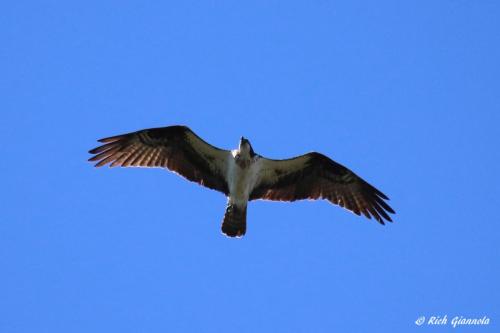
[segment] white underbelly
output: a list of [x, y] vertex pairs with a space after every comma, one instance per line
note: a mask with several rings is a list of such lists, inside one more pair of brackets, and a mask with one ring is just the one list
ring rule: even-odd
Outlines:
[[256, 165], [252, 164], [247, 168], [242, 168], [236, 164], [234, 161], [230, 161], [228, 177], [229, 198], [230, 203], [245, 204], [248, 200], [250, 192], [253, 188], [255, 184], [256, 176]]

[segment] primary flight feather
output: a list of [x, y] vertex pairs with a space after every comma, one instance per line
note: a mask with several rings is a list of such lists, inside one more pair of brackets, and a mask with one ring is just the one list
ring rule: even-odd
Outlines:
[[217, 148], [207, 143], [186, 126], [171, 126], [167, 127], [147, 129], [98, 140], [104, 144], [89, 151], [93, 156], [88, 160], [96, 162], [96, 168], [105, 165], [127, 167], [152, 167], [167, 168], [191, 181], [226, 194], [228, 200], [222, 226], [222, 232], [229, 237], [242, 237], [246, 232], [246, 212], [248, 202], [256, 199], [282, 201], [292, 201], [306, 199], [325, 199], [349, 210], [358, 215], [362, 214], [368, 218], [374, 217], [379, 223], [384, 224], [384, 220], [392, 222], [389, 213], [394, 214], [394, 210], [386, 203], [388, 197], [347, 168], [335, 162], [323, 154], [313, 152], [289, 159], [279, 160], [269, 159], [255, 153], [249, 141], [242, 137], [237, 149], [231, 151]]

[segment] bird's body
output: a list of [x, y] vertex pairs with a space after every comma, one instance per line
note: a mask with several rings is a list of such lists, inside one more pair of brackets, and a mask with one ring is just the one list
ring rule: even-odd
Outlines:
[[251, 156], [249, 150], [247, 149], [248, 145], [243, 145], [243, 149], [240, 145], [240, 148], [232, 151], [230, 156], [228, 159], [228, 171], [226, 179], [229, 186], [229, 203], [243, 205], [248, 201], [250, 192], [256, 183], [259, 175], [260, 159], [257, 155]]
[[246, 231], [246, 211], [250, 193], [259, 179], [261, 163], [262, 162], [259, 156], [254, 154], [248, 141], [241, 137], [239, 148], [232, 151], [227, 161], [228, 171], [226, 175], [226, 180], [229, 190], [227, 206], [222, 228], [223, 233], [230, 236], [242, 236]]
[[389, 200], [386, 196], [348, 169], [319, 153], [314, 152], [284, 160], [274, 160], [265, 158], [255, 153], [249, 141], [242, 137], [237, 149], [230, 151], [217, 148], [208, 144], [185, 126], [172, 126], [144, 130], [98, 140], [106, 144], [89, 151], [94, 155], [89, 161], [98, 161], [97, 166], [108, 164], [112, 166], [163, 167], [171, 170], [192, 181], [225, 194], [228, 199], [221, 232], [231, 237], [242, 237], [246, 231], [246, 214], [248, 201], [260, 199], [267, 200], [290, 201], [305, 199], [326, 199], [359, 215], [363, 214], [369, 218], [374, 217], [379, 223], [384, 224], [383, 220], [392, 221], [387, 212], [394, 213], [392, 209], [384, 200]]

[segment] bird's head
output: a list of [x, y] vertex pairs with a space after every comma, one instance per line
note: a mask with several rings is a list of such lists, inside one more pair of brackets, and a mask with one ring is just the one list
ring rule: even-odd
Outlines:
[[249, 140], [248, 140], [242, 136], [240, 139], [239, 146], [239, 148], [240, 154], [247, 155], [251, 157], [253, 157], [255, 154]]

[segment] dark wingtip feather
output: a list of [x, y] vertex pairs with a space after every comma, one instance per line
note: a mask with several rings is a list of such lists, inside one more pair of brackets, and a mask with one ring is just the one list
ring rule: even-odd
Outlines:
[[112, 142], [117, 141], [124, 137], [124, 135], [119, 135], [115, 136], [109, 137], [99, 139], [98, 142], [104, 143], [108, 143]]
[[395, 211], [383, 200], [390, 200], [387, 195], [386, 195], [371, 185], [369, 183], [368, 185], [372, 192], [372, 202], [373, 208], [376, 212], [375, 216], [371, 210], [370, 211], [372, 214], [380, 224], [385, 225], [384, 220], [388, 222], [393, 222], [391, 218], [388, 213], [395, 214]]
[[109, 151], [119, 146], [119, 143], [115, 142], [110, 142], [112, 143], [107, 143], [97, 147], [89, 151], [89, 153], [94, 154], [103, 153], [101, 152]]
[[375, 200], [381, 207], [387, 211], [392, 214], [394, 214], [396, 213], [384, 200], [377, 196], [374, 196]]
[[104, 161], [100, 161], [93, 166], [97, 168], [104, 166], [106, 164], [102, 162]]
[[104, 166], [106, 164], [107, 164], [106, 158], [105, 160], [102, 160], [95, 164], [94, 167], [96, 167], [96, 168]]
[[380, 204], [380, 203], [375, 200], [372, 204], [375, 209], [382, 218], [390, 222], [392, 222], [391, 218], [390, 217], [384, 209]]
[[376, 194], [380, 197], [386, 200], [390, 200], [386, 195], [374, 187], [372, 187]]
[[377, 209], [380, 215], [382, 215], [382, 216], [385, 220], [389, 222], [393, 222], [390, 216], [382, 209], [379, 210]]

